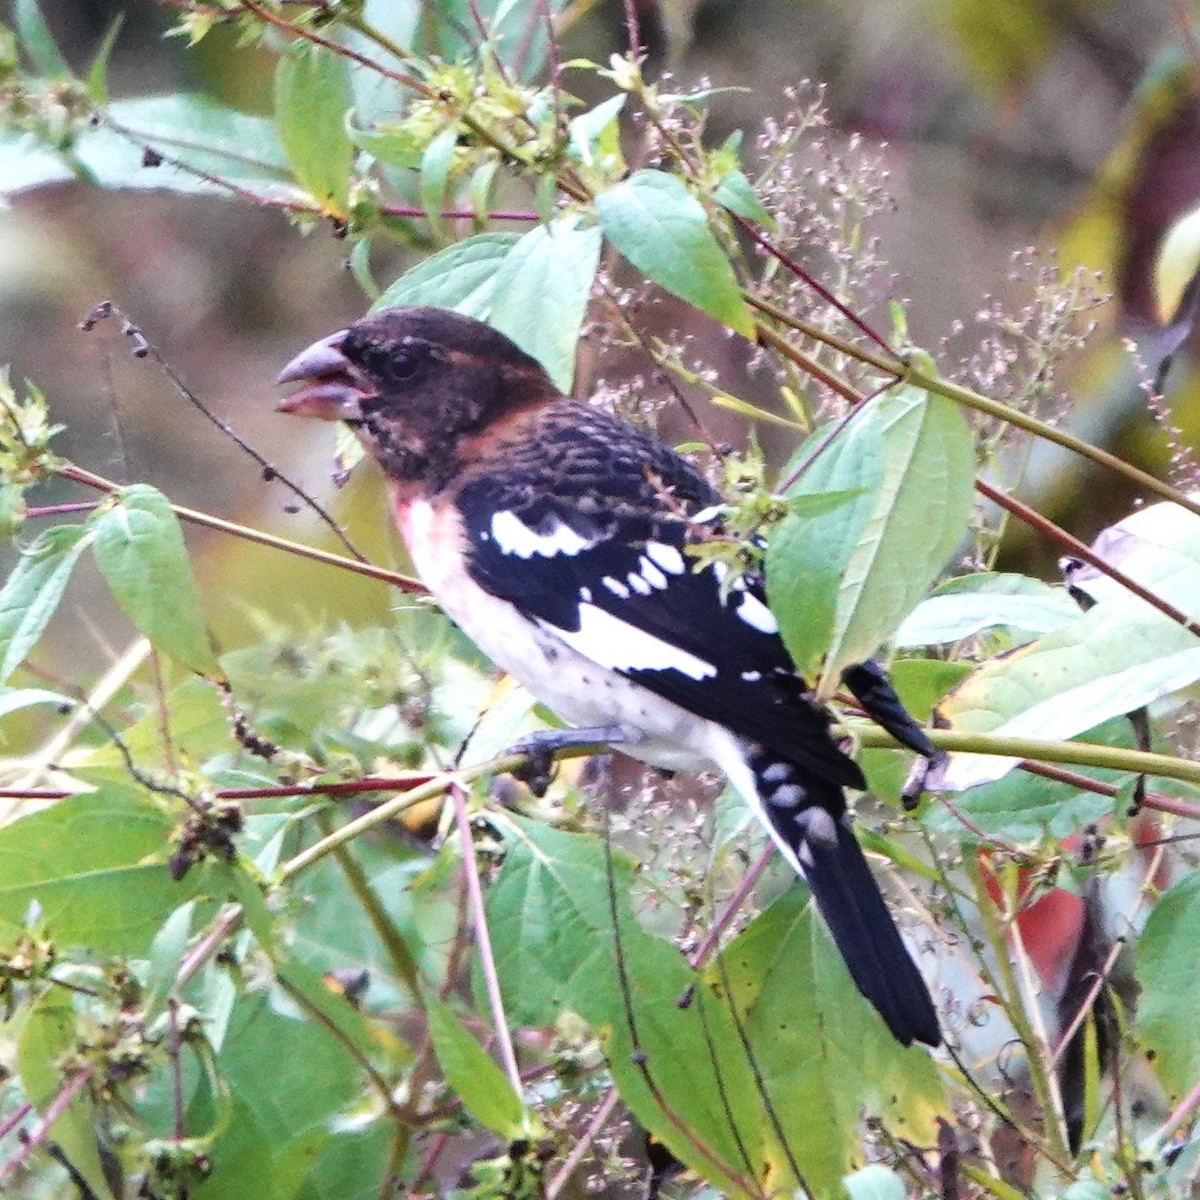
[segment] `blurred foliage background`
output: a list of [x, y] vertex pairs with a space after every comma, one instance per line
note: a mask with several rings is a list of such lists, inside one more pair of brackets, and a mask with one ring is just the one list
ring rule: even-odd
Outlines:
[[[1171, 223], [1200, 203], [1198, 68], [1185, 0], [857, 0], [638, 0], [639, 16], [656, 65], [690, 84], [701, 77], [731, 89], [713, 98], [712, 138], [745, 127], [748, 140], [786, 105], [784, 90], [811, 79], [825, 84], [835, 150], [858, 136], [882, 160], [892, 201], [874, 228], [896, 278], [892, 295], [909, 299], [909, 337], [937, 354], [943, 374], [968, 373], [981, 336], [975, 321], [996, 304], [1018, 314], [1037, 282], [1029, 246], [1056, 247], [1060, 267], [1100, 271], [1115, 300], [1099, 311], [1100, 328], [1068, 362], [1069, 427], [1160, 472], [1168, 469], [1169, 442], [1152, 418], [1123, 337], [1137, 338], [1153, 362], [1162, 338], [1152, 284], [1155, 253]], [[76, 322], [102, 298], [117, 302], [212, 408], [321, 495], [331, 466], [331, 444], [274, 416], [272, 377], [297, 348], [362, 313], [367, 303], [345, 266], [346, 247], [323, 224], [298, 237], [282, 213], [160, 193], [112, 193], [65, 184], [18, 196], [0, 216], [0, 359], [40, 384], [67, 430], [62, 451], [112, 479], [147, 479], [177, 501], [304, 538], [321, 536], [227, 439], [182, 402], [156, 367], [131, 359], [113, 322], [85, 335]], [[233, 34], [219, 29], [188, 54], [182, 39], [163, 37], [175, 16], [169, 3], [45, 0], [45, 16], [72, 64], [82, 69], [116, 16], [125, 18], [109, 72], [113, 97], [196, 89], [254, 113], [271, 109], [271, 61], [251, 48], [231, 53]], [[237, 644], [251, 610], [283, 617], [302, 611], [371, 616], [388, 604], [385, 587], [195, 530], [191, 537], [218, 632], [227, 645]], [[1025, 496], [1085, 539], [1128, 509], [1129, 498], [1077, 460], [1041, 447], [1025, 472]], [[86, 671], [108, 655], [104, 599], [83, 572], [47, 653]], [[621, 2], [581, 0], [571, 7], [562, 51], [600, 61], [625, 44]], [[358, 478], [336, 502], [356, 542], [383, 562], [394, 556], [375, 490]], [[1179, 357], [1166, 389], [1171, 417], [1190, 444], [1200, 423], [1200, 387], [1186, 354]], [[1005, 564], [1050, 575], [1053, 555], [1014, 530]], [[371, 266], [386, 284], [426, 250], [376, 247]], [[715, 335], [682, 304], [657, 316]], [[647, 371], [647, 363], [606, 361], [598, 367], [607, 378]], [[737, 437], [742, 423], [729, 414], [714, 414], [713, 426]]]

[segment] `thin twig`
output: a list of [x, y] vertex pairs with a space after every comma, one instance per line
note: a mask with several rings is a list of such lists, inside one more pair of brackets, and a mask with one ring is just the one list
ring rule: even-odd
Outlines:
[[482, 890], [466, 806], [465, 791], [458, 782], [450, 782], [447, 789], [453, 801], [461, 848], [464, 875], [481, 969], [487, 993], [501, 1060], [515, 1093], [519, 1098], [523, 1093], [523, 1087], [512, 1041], [506, 1018], [485, 911]]
[[29, 1102], [25, 1102], [18, 1107], [9, 1117], [0, 1122], [0, 1140], [8, 1135], [33, 1112], [33, 1105]]
[[696, 970], [701, 967], [718, 944], [722, 934], [737, 914], [768, 864], [775, 856], [774, 846], [768, 843], [751, 866], [700, 944], [689, 958], [689, 966]]
[[91, 1077], [96, 1068], [89, 1066], [78, 1070], [67, 1079], [16, 1153], [0, 1167], [0, 1187], [4, 1187], [45, 1139], [53, 1125], [63, 1114]]
[[594, 1141], [611, 1117], [619, 1101], [619, 1095], [615, 1088], [610, 1088], [597, 1107], [585, 1130], [548, 1183], [545, 1190], [545, 1200], [555, 1200], [565, 1185], [589, 1151]]
[[95, 306], [78, 327], [85, 332], [91, 331], [98, 321], [114, 315], [122, 322], [121, 333], [132, 340], [134, 357], [151, 359], [167, 378], [177, 393], [258, 465], [264, 479], [278, 481], [331, 530], [352, 557], [361, 562], [367, 561], [327, 510], [303, 488], [281, 471], [222, 418], [216, 415], [185, 382], [182, 377], [155, 344], [148, 339], [139, 325], [109, 299]]
[[[251, 542], [321, 562], [388, 583], [409, 594], [427, 594], [427, 589], [420, 581], [390, 570], [302, 544], [171, 502], [172, 510], [178, 518], [189, 523], [220, 531]], [[73, 464], [65, 464], [58, 472], [62, 477], [107, 493], [118, 491], [121, 485]]]
[[1099, 570], [1132, 593], [1195, 635], [1200, 636], [1200, 624], [1185, 613], [1118, 569], [1077, 538], [1027, 505], [1000, 491], [983, 480], [976, 480], [976, 489], [984, 496], [1020, 519], [1045, 537], [1071, 554]]

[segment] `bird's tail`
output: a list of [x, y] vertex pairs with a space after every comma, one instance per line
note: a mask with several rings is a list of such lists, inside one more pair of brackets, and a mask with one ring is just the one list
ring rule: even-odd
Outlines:
[[841, 788], [775, 757], [756, 755], [750, 760], [765, 818], [777, 842], [808, 883], [818, 907], [858, 989], [876, 1009], [896, 1039], [906, 1046], [915, 1040], [936, 1046], [942, 1041], [938, 1020], [928, 988], [903, 942], [850, 826]]

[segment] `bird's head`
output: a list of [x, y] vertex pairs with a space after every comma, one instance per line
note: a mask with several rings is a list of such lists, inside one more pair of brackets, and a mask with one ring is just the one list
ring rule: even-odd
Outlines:
[[508, 338], [480, 321], [448, 310], [412, 306], [378, 311], [315, 343], [291, 360], [278, 376], [277, 384], [304, 384], [277, 406], [283, 412], [348, 422], [391, 478], [402, 483], [429, 485], [454, 474], [465, 442], [486, 432], [507, 417], [559, 397], [543, 368]]

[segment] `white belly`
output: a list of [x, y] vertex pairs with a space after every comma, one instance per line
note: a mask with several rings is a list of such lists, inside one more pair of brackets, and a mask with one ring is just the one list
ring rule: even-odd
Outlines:
[[638, 740], [620, 748], [638, 759], [666, 769], [703, 770], [726, 757], [713, 741], [727, 742], [729, 733], [587, 658], [561, 640], [550, 627], [538, 625], [521, 615], [513, 605], [484, 591], [466, 574], [461, 553], [447, 552], [446, 532], [455, 528], [449, 514], [436, 512], [426, 501], [413, 501], [401, 514], [401, 527], [416, 571], [447, 614], [486, 655], [570, 725], [584, 727], [621, 723]]

